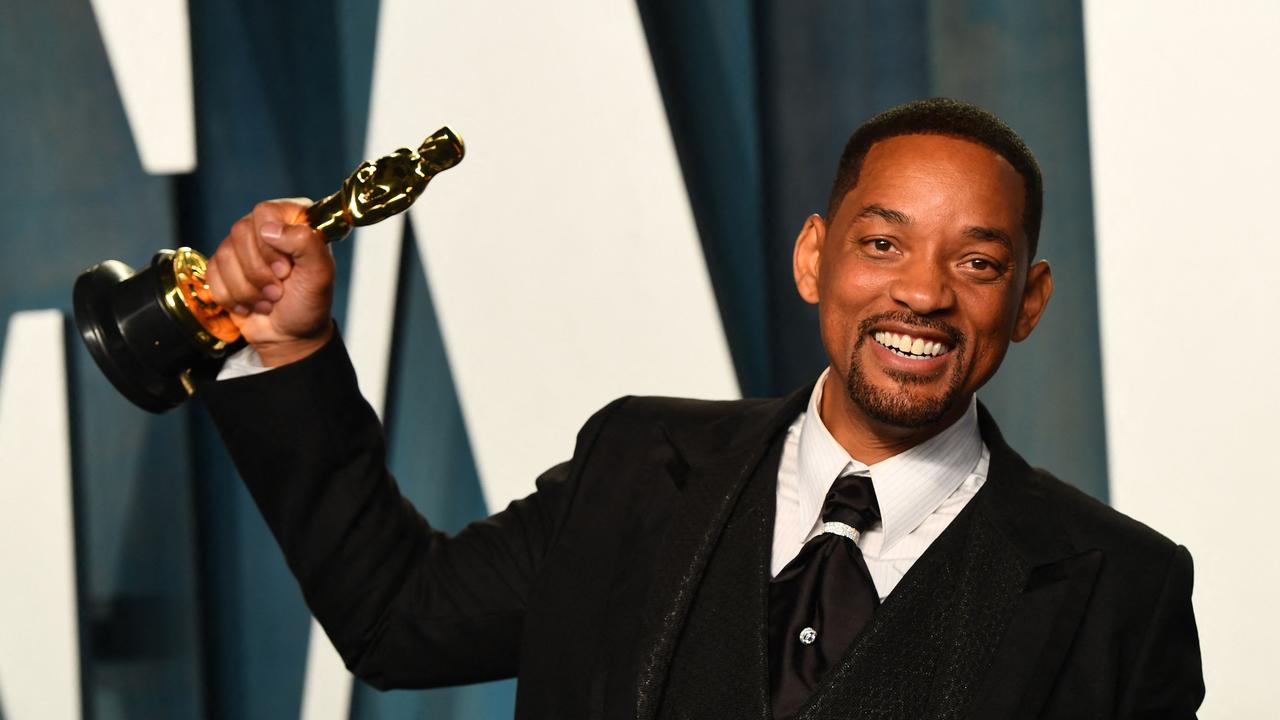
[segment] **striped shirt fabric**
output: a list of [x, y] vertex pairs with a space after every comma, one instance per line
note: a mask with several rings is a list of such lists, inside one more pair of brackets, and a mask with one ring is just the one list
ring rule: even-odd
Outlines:
[[880, 599], [886, 598], [918, 558], [945, 529], [985, 482], [990, 454], [980, 437], [975, 397], [964, 415], [946, 430], [915, 447], [869, 466], [854, 460], [829, 432], [818, 413], [828, 369], [820, 376], [805, 411], [789, 426], [778, 473], [777, 501], [770, 573], [775, 576], [796, 556], [807, 541], [821, 532], [821, 507], [833, 481], [844, 474], [870, 475], [883, 520], [863, 534], [858, 542]]

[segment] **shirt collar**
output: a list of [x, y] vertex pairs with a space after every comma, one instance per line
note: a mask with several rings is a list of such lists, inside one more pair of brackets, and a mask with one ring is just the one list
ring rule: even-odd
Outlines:
[[819, 378], [811, 395], [800, 432], [798, 459], [800, 517], [817, 518], [830, 486], [842, 474], [870, 474], [881, 513], [884, 536], [882, 548], [886, 550], [914, 530], [946, 500], [974, 470], [982, 456], [983, 445], [978, 424], [975, 397], [963, 416], [944, 431], [917, 446], [870, 466], [853, 459], [829, 432], [818, 412], [828, 368]]

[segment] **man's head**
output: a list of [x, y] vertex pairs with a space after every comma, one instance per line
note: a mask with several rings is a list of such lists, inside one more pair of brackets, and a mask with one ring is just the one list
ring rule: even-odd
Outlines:
[[1043, 186], [1040, 168], [1030, 149], [1010, 127], [996, 116], [974, 105], [946, 98], [933, 98], [908, 103], [894, 107], [870, 119], [856, 130], [847, 143], [839, 161], [827, 208], [827, 220], [831, 220], [844, 196], [856, 185], [867, 153], [877, 142], [893, 137], [912, 134], [935, 134], [966, 139], [986, 146], [1004, 158], [1024, 180], [1024, 209], [1022, 223], [1032, 258], [1036, 253], [1042, 213]]
[[798, 290], [806, 301], [819, 304], [822, 338], [833, 367], [823, 405], [827, 423], [858, 422], [903, 435], [940, 429], [964, 412], [970, 396], [996, 372], [1010, 342], [1025, 339], [1035, 327], [1053, 289], [1047, 263], [1032, 263], [1040, 214], [1040, 173], [1031, 152], [1005, 124], [977, 107], [948, 100], [931, 100], [900, 106], [872, 119], [855, 132], [843, 154], [826, 219], [811, 215], [797, 239], [793, 266]]

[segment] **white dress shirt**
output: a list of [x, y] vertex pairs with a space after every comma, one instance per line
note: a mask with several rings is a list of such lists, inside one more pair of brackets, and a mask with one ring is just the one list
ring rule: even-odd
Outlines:
[[975, 397], [964, 415], [946, 430], [913, 448], [869, 466], [854, 460], [829, 432], [818, 413], [827, 371], [822, 373], [810, 397], [808, 408], [789, 426], [778, 473], [777, 498], [772, 554], [771, 573], [775, 577], [799, 552], [805, 542], [820, 533], [822, 502], [834, 481], [843, 474], [870, 475], [882, 517], [881, 522], [863, 533], [858, 543], [881, 601], [889, 595], [912, 565], [939, 536], [985, 482], [990, 454], [979, 433]]
[[228, 380], [260, 373], [272, 369], [263, 365], [260, 355], [254, 347], [247, 345], [226, 358], [216, 377], [216, 381]]

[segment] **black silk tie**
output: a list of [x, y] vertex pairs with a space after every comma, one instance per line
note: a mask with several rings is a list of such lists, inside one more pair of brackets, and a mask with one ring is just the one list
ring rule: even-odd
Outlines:
[[870, 476], [846, 475], [835, 480], [822, 507], [823, 532], [807, 542], [796, 557], [770, 582], [770, 676], [774, 719], [790, 717], [803, 705], [828, 671], [840, 661], [851, 643], [872, 619], [879, 600], [864, 559], [856, 543], [861, 534], [879, 522], [880, 514]]

